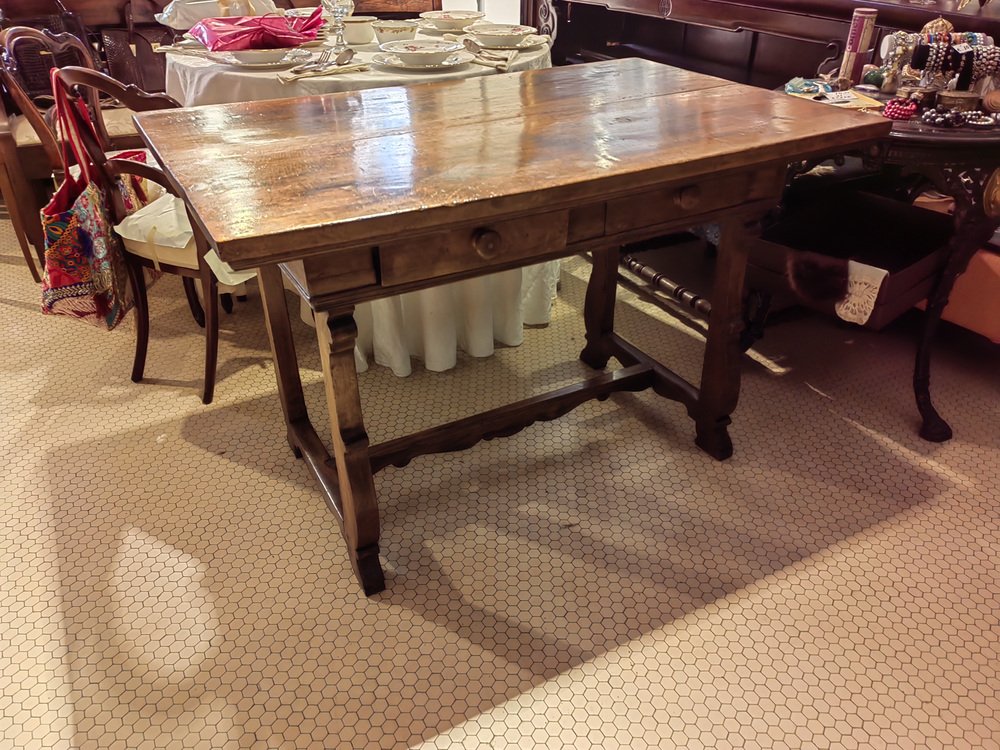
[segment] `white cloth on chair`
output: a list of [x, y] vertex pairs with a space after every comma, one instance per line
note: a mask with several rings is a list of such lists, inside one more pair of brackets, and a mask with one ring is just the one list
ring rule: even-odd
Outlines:
[[[183, 200], [169, 193], [164, 193], [146, 205], [136, 210], [114, 228], [130, 253], [151, 260], [157, 269], [161, 263], [195, 270], [199, 268], [198, 255], [193, 232]], [[216, 254], [213, 249], [206, 253], [206, 260], [220, 284], [219, 288], [224, 293], [244, 294], [243, 284], [256, 276], [256, 271], [235, 271]]]

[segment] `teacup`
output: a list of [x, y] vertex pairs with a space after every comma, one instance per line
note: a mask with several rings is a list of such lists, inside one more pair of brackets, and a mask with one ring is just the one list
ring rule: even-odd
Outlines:
[[380, 44], [386, 42], [398, 40], [410, 40], [415, 38], [416, 32], [418, 25], [416, 21], [400, 20], [379, 20], [372, 23], [372, 27], [374, 31], [376, 39]]
[[343, 35], [346, 43], [360, 45], [372, 43], [375, 34], [373, 25], [378, 19], [373, 16], [349, 16], [344, 19], [344, 28]]

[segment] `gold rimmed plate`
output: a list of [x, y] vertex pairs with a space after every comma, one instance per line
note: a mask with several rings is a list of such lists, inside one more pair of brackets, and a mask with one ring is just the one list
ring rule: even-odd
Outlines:
[[474, 55], [468, 52], [462, 51], [454, 54], [442, 62], [426, 64], [412, 63], [405, 63], [394, 55], [382, 52], [375, 54], [373, 58], [373, 63], [380, 66], [403, 70], [418, 71], [425, 71], [446, 70], [470, 63], [474, 60]]

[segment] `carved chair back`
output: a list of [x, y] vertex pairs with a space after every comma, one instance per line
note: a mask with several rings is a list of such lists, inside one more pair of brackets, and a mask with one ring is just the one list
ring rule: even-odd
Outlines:
[[[87, 68], [68, 66], [58, 70], [57, 77], [75, 95], [81, 97], [86, 101], [101, 95], [117, 100], [133, 111], [138, 112], [181, 107], [177, 101], [165, 94], [146, 92], [131, 84], [126, 85], [103, 73]], [[112, 189], [118, 178], [125, 174], [131, 174], [149, 179], [163, 186], [170, 192], [174, 192], [166, 182], [161, 171], [154, 166], [133, 162], [122, 162], [108, 158], [105, 146], [86, 128], [80, 128], [82, 144], [91, 164], [97, 168], [93, 176], [113, 197], [115, 219], [119, 221], [125, 217], [125, 210], [120, 200], [119, 191]]]
[[[51, 124], [44, 114], [51, 105], [51, 85], [48, 81], [50, 70], [64, 60], [90, 68], [94, 68], [94, 60], [90, 49], [74, 35], [67, 33], [56, 34], [46, 30], [15, 26], [0, 32], [0, 82], [16, 108], [25, 118], [35, 132], [53, 168], [58, 169], [61, 164], [60, 150]], [[87, 99], [88, 105], [95, 114], [98, 131], [106, 144], [109, 140], [100, 113], [99, 100], [95, 91]], [[43, 76], [47, 83], [44, 94], [35, 94], [34, 78]]]

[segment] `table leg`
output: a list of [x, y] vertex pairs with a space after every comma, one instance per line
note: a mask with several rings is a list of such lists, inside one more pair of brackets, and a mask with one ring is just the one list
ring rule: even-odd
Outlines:
[[694, 411], [696, 426], [696, 444], [714, 458], [723, 460], [732, 456], [733, 448], [727, 428], [731, 421], [730, 414], [735, 410], [739, 395], [742, 357], [741, 336], [744, 325], [742, 314], [742, 294], [748, 255], [748, 245], [743, 220], [731, 219], [722, 223], [711, 303], [711, 310], [698, 401]]
[[619, 253], [618, 247], [610, 247], [592, 251], [592, 269], [586, 292], [584, 314], [586, 333], [586, 344], [580, 355], [581, 360], [594, 369], [604, 369], [614, 351], [610, 345], [614, 326], [615, 304], [617, 288]]
[[364, 425], [354, 355], [357, 328], [351, 311], [332, 314], [317, 312], [316, 324], [334, 446], [333, 454], [336, 464], [343, 529], [353, 569], [367, 596], [385, 589], [384, 575], [378, 558], [379, 517], [369, 453], [369, 440]]
[[265, 316], [265, 321], [274, 360], [279, 396], [286, 424], [288, 442], [297, 458], [302, 458], [301, 449], [293, 435], [292, 426], [295, 422], [308, 419], [285, 295], [279, 266], [269, 266], [258, 269], [258, 280]]
[[914, 394], [922, 422], [919, 433], [920, 437], [931, 442], [944, 442], [950, 439], [953, 433], [949, 425], [936, 411], [930, 396], [930, 356], [933, 340], [956, 280], [964, 272], [975, 253], [989, 241], [998, 226], [997, 219], [988, 217], [983, 211], [977, 190], [976, 195], [962, 194], [957, 195], [954, 219], [955, 232], [950, 242], [946, 264], [927, 302], [925, 318], [920, 334], [913, 376]]

